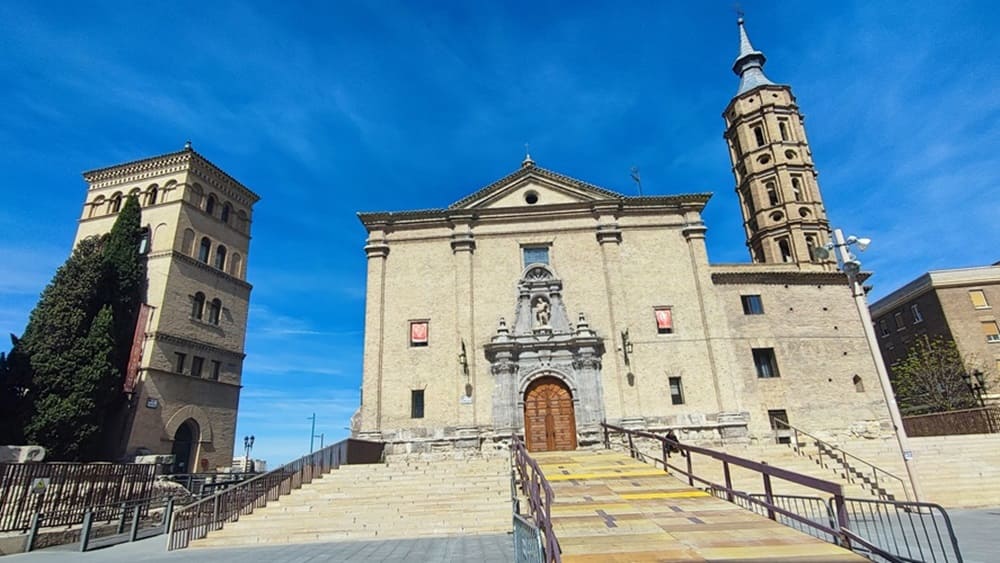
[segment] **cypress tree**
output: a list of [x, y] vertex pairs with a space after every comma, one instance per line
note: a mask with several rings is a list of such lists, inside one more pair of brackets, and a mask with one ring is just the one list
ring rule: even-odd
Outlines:
[[102, 302], [111, 305], [114, 321], [114, 334], [116, 355], [115, 364], [123, 374], [125, 371], [132, 342], [139, 308], [144, 298], [146, 278], [146, 265], [138, 251], [143, 235], [141, 224], [141, 211], [138, 199], [134, 196], [129, 196], [124, 204], [107, 238], [103, 251], [105, 278], [100, 298]]

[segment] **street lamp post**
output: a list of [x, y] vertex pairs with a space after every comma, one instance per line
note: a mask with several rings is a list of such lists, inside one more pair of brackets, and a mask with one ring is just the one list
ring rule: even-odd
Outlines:
[[858, 312], [886, 404], [889, 410], [895, 436], [901, 451], [915, 501], [919, 501], [922, 497], [915, 472], [912, 464], [913, 454], [909, 447], [902, 420], [884, 361], [879, 350], [873, 324], [864, 289], [858, 279], [861, 263], [850, 251], [849, 246], [856, 246], [860, 251], [864, 251], [871, 241], [867, 239], [850, 236], [846, 240], [841, 229], [834, 229], [832, 246], [835, 251], [838, 266], [846, 275]]
[[244, 467], [244, 472], [253, 472], [252, 462], [250, 460], [251, 454], [255, 439], [256, 438], [252, 435], [244, 437], [245, 458]]

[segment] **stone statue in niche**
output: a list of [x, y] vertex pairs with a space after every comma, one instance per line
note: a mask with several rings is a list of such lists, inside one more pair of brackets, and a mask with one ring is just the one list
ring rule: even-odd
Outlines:
[[548, 327], [551, 316], [551, 311], [549, 301], [543, 297], [539, 297], [537, 300], [533, 309], [535, 314], [536, 326], [539, 328]]

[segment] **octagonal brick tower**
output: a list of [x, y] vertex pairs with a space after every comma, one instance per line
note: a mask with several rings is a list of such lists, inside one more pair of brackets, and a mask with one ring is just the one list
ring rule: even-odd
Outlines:
[[752, 47], [741, 17], [738, 21], [741, 48], [732, 69], [740, 78], [739, 90], [723, 113], [727, 128], [725, 132], [744, 221], [745, 234], [752, 261], [756, 263], [791, 263], [800, 264], [814, 262], [810, 248], [825, 245], [829, 238], [829, 226], [802, 117], [790, 87], [773, 83], [763, 72], [765, 55]]

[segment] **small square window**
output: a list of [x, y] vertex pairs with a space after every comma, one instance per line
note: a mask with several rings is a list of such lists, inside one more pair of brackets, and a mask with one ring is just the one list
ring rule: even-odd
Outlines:
[[681, 377], [669, 377], [669, 385], [671, 397], [671, 401], [673, 405], [677, 405], [684, 404], [683, 391]]
[[196, 356], [193, 356], [192, 360], [191, 369], [191, 375], [195, 377], [201, 377], [204, 360], [204, 358]]
[[981, 323], [985, 337], [987, 342], [993, 343], [1000, 342], [1000, 330], [996, 321], [987, 321]]
[[672, 310], [668, 307], [659, 307], [654, 309], [654, 315], [658, 334], [669, 334], [673, 333]]
[[764, 311], [760, 295], [742, 295], [741, 298], [743, 309], [745, 315], [760, 315], [764, 314]]
[[970, 290], [969, 293], [970, 299], [975, 309], [986, 309], [991, 308], [986, 298], [985, 294], [983, 290]]
[[549, 248], [545, 246], [522, 247], [523, 257], [523, 266], [526, 267], [531, 264], [549, 264]]
[[186, 365], [186, 354], [178, 352], [175, 355], [175, 373], [183, 373]]
[[429, 321], [410, 321], [409, 342], [411, 347], [424, 347], [428, 346], [429, 340]]
[[894, 312], [894, 320], [895, 326], [897, 331], [901, 331], [905, 329], [905, 324], [903, 318], [902, 312]]
[[752, 353], [757, 375], [760, 378], [776, 378], [780, 377], [773, 348], [753, 348]]
[[916, 324], [923, 322], [923, 318], [919, 308], [918, 304], [912, 304], [910, 308], [913, 319], [913, 323]]
[[424, 418], [424, 390], [411, 390], [411, 418]]

